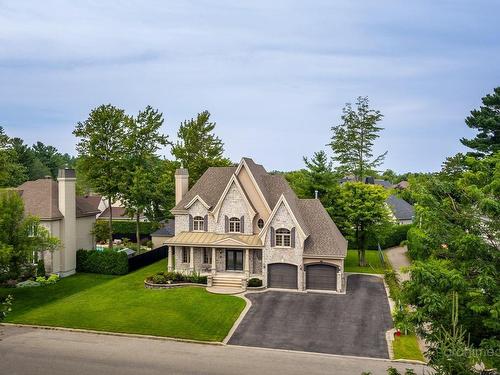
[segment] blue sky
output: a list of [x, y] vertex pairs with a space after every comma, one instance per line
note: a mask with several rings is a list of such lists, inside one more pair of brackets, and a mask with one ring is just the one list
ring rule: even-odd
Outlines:
[[342, 106], [360, 95], [369, 95], [372, 106], [386, 115], [381, 125], [385, 128], [376, 144], [376, 152], [389, 151], [384, 167], [400, 171], [430, 171], [438, 169], [444, 158], [463, 150], [458, 138], [473, 134], [463, 122], [469, 111], [480, 105], [480, 98], [500, 84], [500, 30], [498, 26], [499, 1], [215, 1], [0, 1], [0, 123], [9, 135], [22, 137], [29, 143], [41, 140], [69, 153], [75, 153], [74, 124], [85, 119], [92, 108], [103, 103], [111, 103], [133, 114], [150, 103], [165, 114], [165, 130], [173, 139], [181, 121], [207, 108], [217, 123], [216, 131], [225, 143], [227, 156], [236, 161], [248, 155], [269, 169], [288, 170], [303, 167], [302, 156], [324, 148], [331, 135], [330, 127], [339, 123]]

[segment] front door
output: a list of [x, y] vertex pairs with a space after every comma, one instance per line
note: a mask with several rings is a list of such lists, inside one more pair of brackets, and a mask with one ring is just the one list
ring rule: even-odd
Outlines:
[[241, 250], [226, 250], [226, 270], [231, 271], [242, 271], [243, 269], [243, 251]]

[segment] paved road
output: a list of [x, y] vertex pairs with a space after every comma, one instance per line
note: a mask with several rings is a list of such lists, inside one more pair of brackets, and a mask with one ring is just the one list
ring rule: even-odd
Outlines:
[[398, 274], [401, 281], [409, 280], [409, 273], [403, 273], [401, 269], [410, 265], [410, 262], [407, 256], [407, 250], [406, 246], [400, 246], [394, 247], [389, 249], [385, 251], [387, 257], [393, 268]]
[[389, 358], [385, 334], [393, 325], [386, 293], [381, 278], [373, 276], [356, 274], [348, 276], [347, 291], [345, 295], [269, 291], [264, 293], [247, 294], [246, 297], [252, 301], [252, 306], [230, 340], [229, 344], [296, 350], [344, 355], [349, 355], [382, 358]]
[[229, 346], [206, 345], [142, 338], [134, 338], [61, 331], [4, 326], [0, 328], [0, 367], [1, 374], [24, 375], [40, 374], [63, 375], [137, 375], [194, 374], [267, 374], [272, 373], [301, 374], [320, 374], [357, 375], [364, 371], [371, 371], [373, 375], [386, 374], [386, 369], [392, 365], [401, 370], [407, 367], [414, 367], [418, 374], [422, 374], [422, 366], [411, 366], [407, 364], [393, 364], [389, 361], [365, 359], [335, 357], [326, 355]]

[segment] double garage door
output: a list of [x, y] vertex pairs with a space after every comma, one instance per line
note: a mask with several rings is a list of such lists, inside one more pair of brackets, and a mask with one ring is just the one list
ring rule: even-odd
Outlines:
[[[319, 290], [336, 290], [337, 286], [337, 268], [333, 266], [325, 264], [314, 264], [312, 265], [306, 265], [305, 269], [306, 273], [306, 289]], [[268, 288], [298, 289], [298, 268], [294, 265], [285, 263], [269, 264], [268, 267]]]

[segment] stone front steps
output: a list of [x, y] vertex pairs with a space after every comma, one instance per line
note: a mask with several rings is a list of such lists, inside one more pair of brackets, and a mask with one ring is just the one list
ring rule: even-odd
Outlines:
[[247, 281], [244, 275], [235, 274], [237, 275], [227, 274], [217, 274], [213, 276], [209, 276], [209, 281], [207, 290], [214, 293], [231, 294], [235, 294], [243, 292], [246, 290], [246, 283]]

